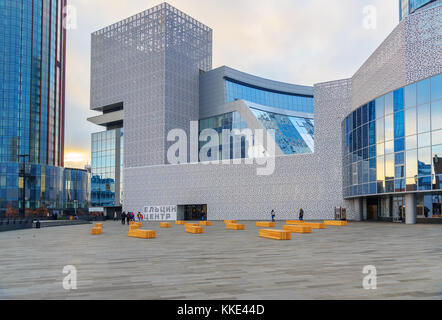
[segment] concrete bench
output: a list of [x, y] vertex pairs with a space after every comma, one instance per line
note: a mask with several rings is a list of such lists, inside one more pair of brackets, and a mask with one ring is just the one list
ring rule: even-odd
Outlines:
[[259, 227], [275, 227], [276, 223], [274, 222], [256, 222], [256, 226]]
[[175, 224], [178, 225], [185, 225], [185, 221], [176, 221]]
[[305, 221], [293, 220], [287, 220], [286, 223], [288, 225], [296, 225], [305, 224]]
[[302, 225], [285, 225], [284, 227], [283, 225], [283, 230], [292, 232], [293, 233], [305, 234], [312, 233], [312, 229], [310, 226]]
[[262, 229], [260, 230], [259, 231], [259, 236], [263, 238], [271, 239], [276, 240], [291, 240], [291, 236], [292, 232], [284, 230], [266, 229]]
[[210, 221], [201, 221], [200, 224], [202, 226], [212, 226], [212, 222]]
[[130, 226], [134, 226], [132, 225], [136, 226], [140, 227], [140, 228], [144, 225], [140, 222], [131, 221], [129, 225]]
[[102, 228], [94, 227], [93, 227], [91, 231], [91, 235], [101, 235], [102, 233]]
[[226, 229], [229, 230], [245, 230], [245, 226], [244, 224], [230, 223], [228, 224], [226, 224]]
[[188, 233], [195, 234], [203, 234], [204, 232], [204, 228], [198, 225], [187, 225], [186, 223], [185, 227], [185, 231]]
[[160, 225], [161, 228], [171, 228], [171, 223], [167, 222], [161, 222]]
[[346, 221], [324, 221], [324, 224], [327, 226], [348, 226], [348, 222]]
[[156, 237], [156, 232], [152, 230], [145, 230], [137, 229], [135, 230], [129, 231], [129, 232], [128, 236], [131, 237], [142, 239], [155, 239]]
[[223, 222], [227, 225], [228, 224], [236, 224], [237, 222], [237, 220], [226, 220]]

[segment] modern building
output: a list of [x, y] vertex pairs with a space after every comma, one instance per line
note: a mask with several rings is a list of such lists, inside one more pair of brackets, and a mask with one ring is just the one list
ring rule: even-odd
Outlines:
[[[164, 212], [169, 219], [250, 220], [268, 219], [272, 209], [276, 210], [278, 219], [296, 218], [300, 207], [304, 209], [306, 219], [333, 219], [336, 207], [345, 207], [350, 220], [426, 221], [439, 219], [442, 194], [439, 167], [440, 156], [439, 115], [442, 90], [441, 7], [439, 1], [427, 6], [413, 6], [395, 29], [352, 78], [319, 84], [311, 87], [278, 82], [250, 75], [227, 67], [211, 68], [212, 30], [167, 4], [162, 4], [92, 34], [91, 109], [104, 112], [90, 121], [105, 126], [108, 131], [124, 127], [125, 146], [114, 154], [125, 154], [118, 184], [124, 179], [123, 211], [143, 212], [149, 220], [164, 219]], [[183, 136], [187, 140], [185, 156], [174, 162], [178, 143]], [[104, 155], [107, 145], [102, 144], [94, 152]], [[99, 167], [100, 155], [91, 164]], [[272, 170], [264, 174], [259, 173], [263, 168]], [[116, 161], [109, 163], [111, 167], [121, 164]]]
[[0, 153], [0, 218], [34, 213], [39, 210], [59, 211], [64, 209], [64, 136], [66, 31], [63, 27], [63, 8], [66, 4], [66, 0], [22, 1], [7, 0], [0, 2]]
[[400, 20], [401, 20], [410, 14], [414, 13], [417, 9], [418, 10], [425, 8], [430, 8], [428, 7], [435, 5], [433, 6], [439, 5], [436, 3], [441, 1], [437, 0], [400, 0], [399, 3], [399, 8]]

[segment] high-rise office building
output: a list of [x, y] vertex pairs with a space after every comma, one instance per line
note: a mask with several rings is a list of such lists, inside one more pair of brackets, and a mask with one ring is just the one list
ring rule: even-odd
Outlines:
[[34, 210], [39, 209], [62, 210], [64, 206], [63, 188], [65, 184], [63, 178], [64, 150], [65, 84], [66, 31], [63, 27], [63, 10], [66, 5], [66, 0], [1, 0], [0, 5], [0, 213], [2, 218], [15, 216], [20, 209]]
[[424, 8], [428, 8], [432, 6], [440, 5], [442, 1], [438, 0], [399, 0], [399, 10], [400, 20], [404, 19], [408, 15], [413, 13], [417, 10]]

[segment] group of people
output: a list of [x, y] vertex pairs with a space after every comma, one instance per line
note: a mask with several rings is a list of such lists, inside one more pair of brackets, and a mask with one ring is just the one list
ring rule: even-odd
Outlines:
[[[299, 210], [299, 220], [302, 221], [304, 220], [304, 211], [301, 207]], [[272, 222], [273, 222], [277, 221], [275, 220], [276, 216], [275, 210], [272, 210], [271, 213]]]
[[124, 226], [127, 220], [127, 224], [129, 225], [131, 221], [135, 221], [135, 217], [134, 213], [130, 212], [126, 213], [127, 212], [123, 212], [121, 215], [121, 222]]

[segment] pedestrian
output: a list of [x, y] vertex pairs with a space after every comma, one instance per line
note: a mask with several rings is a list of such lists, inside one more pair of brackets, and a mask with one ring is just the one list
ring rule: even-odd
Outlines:
[[123, 211], [122, 215], [121, 216], [121, 221], [122, 225], [125, 225], [125, 223], [127, 216], [125, 212]]
[[304, 220], [304, 212], [302, 208], [300, 208], [299, 211], [299, 220], [302, 221]]
[[127, 215], [127, 224], [130, 225], [131, 218], [131, 214], [130, 211]]
[[275, 218], [276, 214], [275, 215], [275, 210], [272, 210], [271, 212], [272, 222], [275, 222]]
[[117, 221], [117, 213], [115, 210], [114, 215], [114, 221]]

